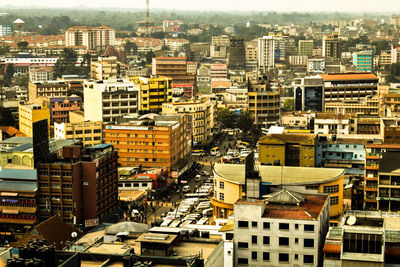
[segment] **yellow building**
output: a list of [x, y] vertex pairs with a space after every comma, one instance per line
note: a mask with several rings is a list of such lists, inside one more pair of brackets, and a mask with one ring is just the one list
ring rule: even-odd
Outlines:
[[102, 143], [102, 139], [103, 126], [101, 121], [84, 121], [84, 111], [75, 111], [69, 113], [69, 123], [54, 123], [54, 139], [70, 139], [83, 141], [82, 142], [84, 146], [91, 146]]
[[45, 119], [47, 119], [49, 132], [50, 134], [50, 111], [46, 104], [42, 105], [31, 104], [29, 105], [19, 105], [19, 130], [25, 134], [27, 136], [32, 137], [33, 132], [32, 125], [35, 122]]
[[308, 167], [315, 167], [315, 154], [316, 134], [271, 134], [262, 137], [259, 141], [259, 151], [258, 151], [260, 163], [271, 165], [293, 166]]
[[161, 113], [163, 103], [168, 103], [172, 102], [172, 79], [165, 77], [152, 78], [140, 77], [127, 77], [129, 81], [139, 85], [140, 87], [140, 106], [139, 110], [145, 113]]
[[382, 65], [388, 65], [392, 64], [391, 59], [391, 50], [382, 50], [379, 57], [379, 64]]
[[97, 80], [105, 80], [110, 78], [114, 78], [118, 76], [118, 68], [117, 57], [113, 56], [109, 56], [111, 57], [100, 57], [99, 56], [98, 61], [92, 61], [90, 66], [91, 78]]
[[[279, 191], [282, 187], [286, 189], [303, 193], [326, 193], [330, 195], [330, 218], [339, 216], [343, 211], [343, 182], [345, 169], [321, 168], [299, 167], [275, 166], [268, 166], [262, 165], [258, 166], [261, 179], [261, 185], [265, 186], [273, 191]], [[245, 164], [216, 164], [213, 166], [214, 182], [214, 195], [211, 202], [213, 206], [213, 214], [215, 219], [220, 218], [228, 218], [233, 212], [234, 203], [245, 196]]]
[[181, 102], [167, 103], [163, 104], [162, 114], [188, 114], [191, 118], [192, 124], [193, 142], [194, 146], [208, 141], [206, 140], [212, 136], [212, 128], [214, 127], [215, 109], [215, 103], [208, 99], [202, 100], [185, 102]]

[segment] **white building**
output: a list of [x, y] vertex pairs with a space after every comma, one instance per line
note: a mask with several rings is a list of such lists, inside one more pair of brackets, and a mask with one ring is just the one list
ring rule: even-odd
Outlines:
[[275, 41], [273, 37], [271, 36], [264, 36], [263, 38], [259, 38], [258, 41], [258, 66], [259, 68], [268, 69], [274, 68], [275, 62]]
[[345, 115], [341, 114], [325, 113], [318, 113], [315, 119], [314, 124], [314, 134], [322, 134], [326, 135], [330, 134], [343, 135], [347, 135], [353, 132], [351, 128], [352, 123], [354, 125], [351, 121], [351, 117], [349, 114]]
[[325, 59], [323, 58], [309, 58], [308, 61], [307, 66], [308, 64], [308, 72], [311, 73], [323, 73], [325, 69]]
[[65, 44], [67, 47], [72, 46], [84, 46], [89, 49], [104, 49], [110, 46], [115, 46], [115, 30], [109, 26], [103, 25], [97, 27], [79, 26], [75, 26], [68, 28], [65, 32]]
[[85, 121], [89, 120], [94, 121], [111, 122], [115, 121], [124, 114], [137, 114], [140, 106], [140, 100], [139, 96], [140, 86], [126, 80], [120, 79], [109, 79], [111, 80], [97, 81], [84, 81], [84, 94], [85, 104], [84, 113]]
[[322, 254], [322, 250], [329, 225], [329, 196], [325, 195], [320, 195], [302, 194], [290, 191], [286, 189], [272, 194], [265, 200], [257, 199], [243, 199], [236, 202], [234, 206], [234, 244], [235, 266], [247, 265], [248, 266], [321, 266], [323, 259]]

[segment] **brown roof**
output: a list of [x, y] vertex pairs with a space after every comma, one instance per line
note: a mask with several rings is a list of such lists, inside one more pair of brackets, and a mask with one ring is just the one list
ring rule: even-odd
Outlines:
[[22, 137], [25, 136], [24, 134], [15, 128], [11, 126], [1, 126], [0, 128], [0, 132], [1, 131], [7, 134], [11, 137], [16, 136]]
[[378, 77], [372, 73], [335, 73], [333, 74], [320, 74], [319, 76], [323, 78], [325, 82], [326, 81], [331, 81], [350, 80], [369, 80], [373, 79], [377, 81]]
[[[270, 137], [278, 139], [283, 141], [294, 142], [292, 141], [300, 142], [308, 140], [316, 137], [316, 134], [271, 134]], [[261, 139], [260, 141], [262, 141]]]
[[298, 206], [296, 205], [283, 205], [269, 204], [265, 206], [263, 217], [266, 218], [294, 219], [303, 220], [313, 220], [318, 218], [323, 208], [328, 197], [327, 195], [304, 195], [305, 199], [304, 203]]

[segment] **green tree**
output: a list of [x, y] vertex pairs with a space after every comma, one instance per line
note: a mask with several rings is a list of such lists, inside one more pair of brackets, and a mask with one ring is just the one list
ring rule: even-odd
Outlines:
[[9, 53], [10, 49], [10, 47], [8, 46], [3, 46], [1, 47], [0, 48], [0, 55], [4, 55], [8, 53]]
[[11, 85], [11, 81], [13, 77], [15, 72], [13, 64], [8, 64], [6, 68], [3, 80], [3, 86], [5, 86], [7, 87]]
[[55, 76], [57, 77], [61, 77], [62, 75], [75, 74], [80, 74], [80, 68], [76, 67], [75, 65], [77, 60], [77, 56], [76, 52], [72, 49], [68, 48], [64, 48], [62, 53], [60, 55], [55, 65]]
[[19, 49], [26, 49], [28, 45], [28, 42], [24, 41], [20, 41], [22, 42], [18, 42], [17, 45]]
[[17, 85], [21, 87], [28, 87], [29, 77], [28, 75], [21, 75], [19, 76], [15, 79], [15, 80], [14, 84]]
[[238, 125], [239, 127], [242, 131], [245, 136], [253, 127], [254, 123], [254, 119], [253, 114], [246, 110], [241, 112], [238, 118]]
[[220, 123], [223, 128], [232, 128], [235, 122], [235, 116], [234, 112], [226, 108], [222, 109], [219, 109], [217, 112], [217, 122]]
[[133, 56], [137, 54], [137, 47], [136, 43], [129, 41], [125, 44], [124, 48], [124, 52], [125, 50], [126, 55]]
[[284, 102], [283, 107], [283, 111], [288, 112], [293, 111], [294, 109], [294, 99], [292, 98], [288, 98], [290, 99], [286, 99]]
[[156, 56], [155, 55], [153, 51], [150, 51], [146, 53], [146, 64], [151, 64], [152, 62], [152, 58]]
[[0, 126], [11, 126], [15, 127], [16, 125], [16, 123], [14, 118], [10, 110], [2, 107], [0, 107]]

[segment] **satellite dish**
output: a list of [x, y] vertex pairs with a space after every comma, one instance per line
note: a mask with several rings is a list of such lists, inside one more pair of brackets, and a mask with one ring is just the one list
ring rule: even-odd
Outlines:
[[71, 237], [74, 238], [78, 237], [77, 236], [77, 233], [75, 231], [71, 233]]
[[355, 216], [350, 216], [347, 220], [347, 224], [350, 225], [354, 225], [356, 222], [357, 221]]

